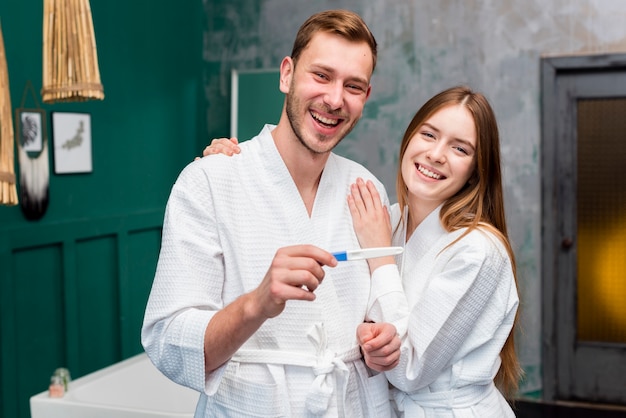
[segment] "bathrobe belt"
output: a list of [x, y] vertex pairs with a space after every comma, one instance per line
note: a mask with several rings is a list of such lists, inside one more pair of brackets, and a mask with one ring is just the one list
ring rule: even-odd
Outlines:
[[397, 390], [393, 390], [393, 396], [400, 411], [404, 411], [404, 416], [415, 418], [426, 418], [425, 408], [444, 408], [451, 409], [471, 407], [486, 398], [495, 388], [494, 383], [483, 385], [472, 385], [447, 391], [429, 392], [427, 387], [424, 391], [408, 393]]
[[307, 410], [313, 414], [320, 415], [327, 411], [331, 399], [337, 389], [341, 391], [338, 400], [338, 406], [342, 411], [348, 382], [349, 370], [346, 363], [356, 361], [362, 358], [360, 350], [357, 346], [349, 350], [338, 354], [329, 350], [325, 350], [317, 355], [307, 353], [276, 350], [261, 350], [241, 349], [232, 357], [233, 361], [244, 363], [255, 363], [298, 366], [311, 368], [316, 376], [307, 395], [306, 404]]

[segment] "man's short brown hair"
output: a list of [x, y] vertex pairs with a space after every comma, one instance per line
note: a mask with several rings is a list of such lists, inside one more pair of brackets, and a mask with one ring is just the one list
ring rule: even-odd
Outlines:
[[377, 56], [377, 43], [373, 35], [361, 17], [357, 14], [351, 11], [338, 9], [339, 10], [329, 10], [317, 13], [308, 18], [302, 25], [297, 33], [292, 50], [291, 57], [295, 62], [306, 47], [310, 42], [314, 34], [318, 32], [324, 32], [338, 35], [351, 42], [366, 42], [371, 49], [373, 60], [372, 72], [376, 66]]

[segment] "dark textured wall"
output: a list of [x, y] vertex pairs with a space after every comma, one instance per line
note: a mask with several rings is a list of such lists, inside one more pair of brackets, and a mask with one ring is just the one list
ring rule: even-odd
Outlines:
[[354, 130], [337, 148], [337, 152], [362, 163], [375, 173], [387, 187], [391, 198], [394, 194], [398, 147], [404, 130], [416, 110], [434, 93], [456, 84], [469, 84], [489, 97], [497, 115], [502, 140], [505, 192], [510, 232], [516, 253], [523, 306], [521, 313], [523, 331], [517, 339], [521, 358], [527, 373], [522, 389], [525, 393], [541, 391], [541, 314], [541, 219], [540, 124], [541, 114], [540, 91], [540, 60], [543, 55], [618, 53], [626, 50], [626, 5], [621, 1], [554, 0], [506, 1], [480, 0], [465, 1], [373, 0], [325, 0], [306, 2], [287, 0], [248, 0], [216, 1], [204, 0], [208, 21], [204, 38], [204, 54], [206, 78], [208, 137], [228, 135], [230, 69], [276, 68], [283, 56], [288, 55], [299, 25], [314, 12], [334, 8], [348, 8], [361, 14], [376, 36], [379, 46], [379, 60], [372, 81], [373, 88], [362, 119]]

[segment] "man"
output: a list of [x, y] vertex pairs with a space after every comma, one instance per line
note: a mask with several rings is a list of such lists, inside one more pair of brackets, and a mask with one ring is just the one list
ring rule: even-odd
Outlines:
[[280, 89], [287, 97], [277, 126], [266, 125], [258, 136], [241, 145], [242, 152], [235, 157], [213, 156], [196, 161], [184, 169], [172, 189], [164, 222], [162, 247], [142, 331], [142, 342], [153, 363], [172, 380], [201, 392], [195, 416], [314, 416], [383, 417], [390, 414], [387, 385], [383, 372], [397, 365], [400, 343], [393, 324], [368, 323], [369, 270], [366, 262], [338, 262], [329, 251], [359, 248], [346, 200], [351, 183], [358, 177], [374, 180], [387, 206], [385, 188], [362, 166], [330, 152], [350, 132], [359, 119], [371, 89], [370, 81], [376, 62], [376, 41], [361, 18], [352, 12], [337, 10], [314, 14], [299, 29], [291, 56], [283, 59], [280, 66]]

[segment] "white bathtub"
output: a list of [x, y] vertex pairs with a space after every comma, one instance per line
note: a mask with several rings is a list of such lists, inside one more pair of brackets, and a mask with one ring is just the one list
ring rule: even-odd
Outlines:
[[72, 381], [68, 391], [63, 398], [50, 398], [47, 390], [30, 398], [31, 418], [148, 418], [152, 417], [167, 418], [192, 418], [199, 393], [174, 383], [161, 374], [152, 364], [146, 354], [141, 354]]

